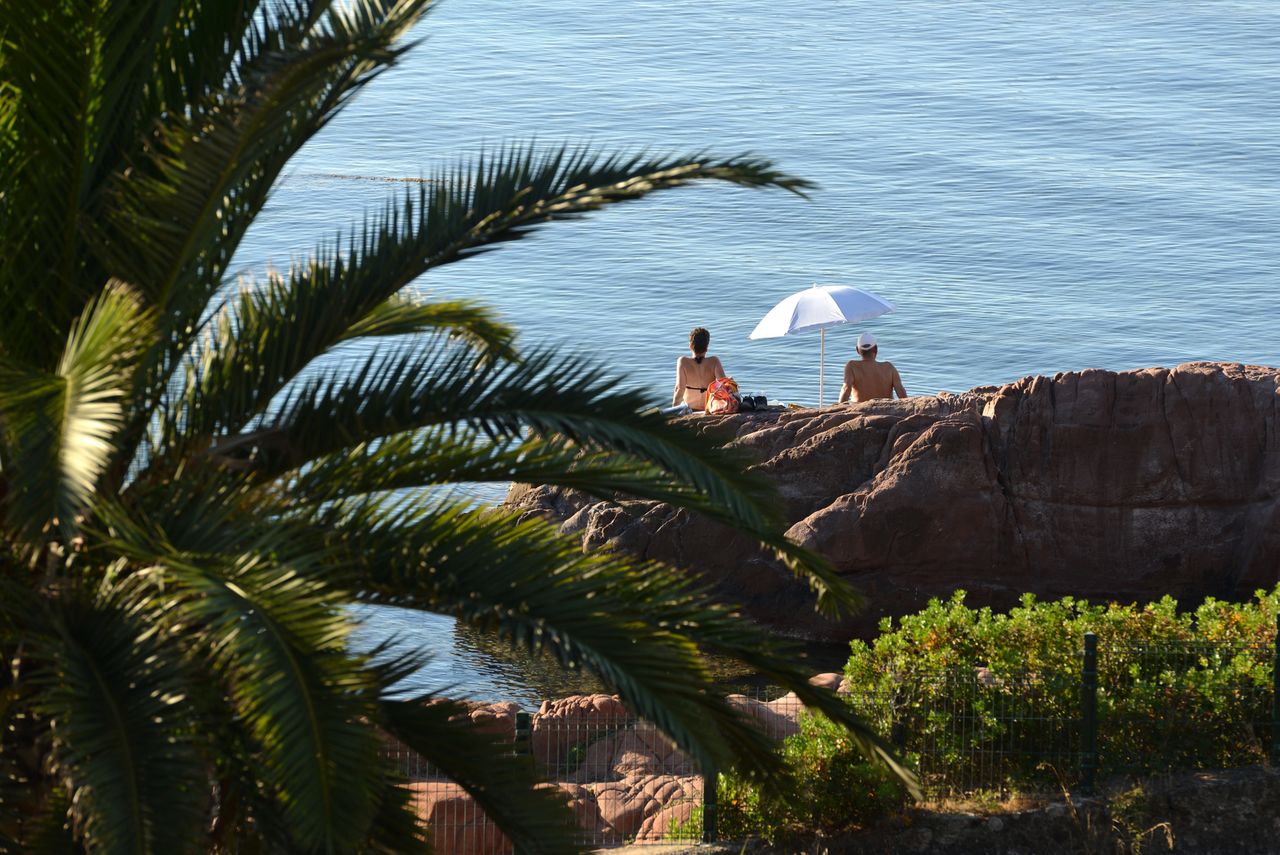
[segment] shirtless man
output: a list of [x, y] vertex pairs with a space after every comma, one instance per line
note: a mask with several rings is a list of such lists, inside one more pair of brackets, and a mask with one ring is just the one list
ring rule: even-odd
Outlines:
[[874, 334], [864, 333], [858, 337], [856, 345], [861, 360], [849, 360], [844, 369], [844, 380], [837, 403], [860, 402], [876, 399], [890, 399], [896, 391], [898, 398], [905, 398], [906, 394], [898, 372], [891, 362], [876, 362], [878, 347]]

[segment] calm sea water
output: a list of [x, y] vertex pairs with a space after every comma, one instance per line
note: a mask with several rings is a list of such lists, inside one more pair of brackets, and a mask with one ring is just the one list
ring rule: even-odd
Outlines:
[[[589, 141], [604, 149], [642, 146], [665, 152], [759, 153], [821, 186], [812, 199], [708, 185], [625, 205], [428, 275], [417, 286], [437, 295], [483, 299], [521, 328], [525, 344], [558, 343], [668, 399], [674, 361], [695, 324], [712, 329], [712, 349], [744, 387], [803, 404], [817, 400], [818, 337], [749, 342], [746, 335], [775, 301], [813, 282], [857, 284], [897, 303], [895, 315], [827, 333], [827, 400], [859, 331], [873, 330], [912, 394], [926, 394], [1086, 367], [1122, 369], [1211, 358], [1280, 365], [1280, 4], [1273, 2], [998, 0], [983, 2], [797, 0], [778, 6], [735, 0], [593, 3], [582, 0], [447, 0], [418, 30], [424, 42], [368, 89], [298, 157], [239, 257], [246, 271], [284, 265], [386, 198], [397, 185], [338, 176], [415, 177], [465, 154], [514, 140]], [[518, 677], [488, 678], [502, 667], [443, 624], [388, 614], [377, 615], [370, 633], [399, 630], [438, 649], [439, 657], [423, 684], [486, 682], [476, 693], [492, 697], [531, 691]]]

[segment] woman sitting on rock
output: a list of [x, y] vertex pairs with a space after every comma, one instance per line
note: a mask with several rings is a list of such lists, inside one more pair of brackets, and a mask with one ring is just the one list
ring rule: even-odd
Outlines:
[[672, 408], [679, 408], [682, 403], [691, 410], [702, 411], [705, 407], [707, 387], [715, 380], [727, 376], [718, 357], [706, 355], [710, 340], [710, 334], [707, 329], [699, 327], [692, 330], [689, 337], [689, 346], [692, 356], [682, 356], [677, 359], [675, 388], [673, 393]]

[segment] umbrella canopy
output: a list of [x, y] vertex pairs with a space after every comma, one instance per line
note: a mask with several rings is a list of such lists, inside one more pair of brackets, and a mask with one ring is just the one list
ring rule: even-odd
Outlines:
[[750, 340], [772, 338], [824, 329], [830, 326], [867, 320], [894, 311], [893, 304], [873, 294], [853, 286], [816, 285], [786, 297], [768, 312], [750, 335]]
[[873, 294], [852, 286], [816, 285], [788, 296], [772, 308], [758, 324], [748, 338], [755, 339], [774, 338], [816, 330], [820, 330], [820, 407], [824, 396], [825, 329], [831, 326], [867, 320], [894, 311], [893, 304]]

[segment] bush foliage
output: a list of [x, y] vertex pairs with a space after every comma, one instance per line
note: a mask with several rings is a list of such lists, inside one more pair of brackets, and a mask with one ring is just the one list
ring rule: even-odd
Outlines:
[[786, 840], [795, 835], [817, 832], [832, 833], [868, 824], [904, 807], [907, 795], [902, 783], [880, 764], [871, 762], [849, 738], [847, 732], [820, 716], [803, 715], [800, 732], [784, 740], [781, 749], [788, 767], [795, 772], [795, 786], [783, 795], [774, 796], [734, 774], [720, 774], [718, 785], [718, 832], [731, 839], [755, 834], [772, 843]]
[[1077, 774], [1084, 636], [1091, 631], [1098, 637], [1097, 687], [1098, 752], [1101, 772], [1145, 772], [1242, 765], [1261, 761], [1270, 747], [1272, 680], [1279, 588], [1240, 605], [1210, 598], [1194, 610], [1181, 610], [1171, 596], [1145, 605], [1095, 605], [1071, 597], [1043, 603], [1030, 594], [1006, 614], [967, 606], [963, 590], [908, 617], [882, 622], [880, 635], [872, 642], [854, 641], [845, 673], [855, 691], [853, 704], [906, 752], [920, 757], [921, 770], [935, 791], [1071, 783]]
[[[847, 699], [860, 717], [897, 745], [904, 758], [917, 767], [931, 796], [1068, 788], [1079, 781], [1084, 633], [1097, 635], [1097, 747], [1102, 775], [1241, 766], [1264, 761], [1271, 747], [1272, 681], [1280, 587], [1242, 604], [1209, 599], [1193, 611], [1181, 610], [1171, 596], [1145, 605], [1095, 605], [1071, 597], [1044, 603], [1029, 594], [1007, 614], [966, 606], [964, 590], [904, 618], [882, 621], [880, 635], [872, 642], [854, 641], [845, 673], [853, 690]], [[841, 730], [820, 717], [805, 716], [799, 733], [785, 740], [780, 749], [799, 783], [785, 795], [771, 796], [738, 775], [722, 774], [719, 780], [719, 831], [726, 837], [758, 835], [773, 843], [813, 832], [832, 833], [869, 824], [901, 810], [906, 798], [900, 784], [879, 766], [867, 762]]]

